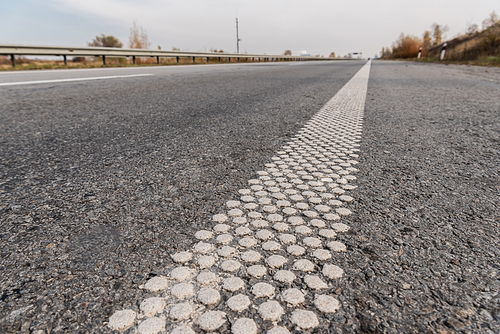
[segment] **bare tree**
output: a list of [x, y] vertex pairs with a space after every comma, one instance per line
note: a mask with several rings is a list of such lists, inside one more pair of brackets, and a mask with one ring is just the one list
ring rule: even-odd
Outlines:
[[431, 33], [429, 30], [426, 30], [423, 35], [423, 43], [422, 47], [424, 50], [428, 50], [432, 46], [432, 42]]
[[466, 33], [470, 35], [477, 33], [479, 29], [479, 26], [476, 24], [470, 24], [467, 29]]
[[147, 31], [141, 26], [141, 27], [137, 26], [136, 22], [134, 20], [133, 25], [130, 29], [129, 42], [129, 47], [135, 49], [149, 49], [151, 45], [147, 35]]
[[291, 56], [292, 54], [291, 50], [285, 50], [284, 54], [283, 55], [287, 56]]
[[335, 52], [331, 52], [329, 56], [331, 58], [335, 58], [336, 57]]
[[487, 29], [497, 23], [500, 22], [500, 20], [498, 16], [494, 10], [487, 19], [486, 19], [482, 22], [483, 30]]
[[432, 36], [434, 37], [433, 45], [438, 45], [442, 43], [443, 39], [443, 35], [448, 29], [448, 27], [446, 26], [442, 27], [442, 26], [436, 23], [435, 23], [431, 26], [433, 30]]
[[107, 35], [101, 34], [101, 36], [95, 36], [97, 37], [92, 40], [92, 42], [88, 43], [88, 46], [93, 47], [103, 47], [122, 48], [124, 44], [115, 37], [111, 35], [105, 36]]
[[381, 57], [384, 58], [390, 58], [392, 54], [392, 52], [390, 47], [383, 47], [381, 53]]

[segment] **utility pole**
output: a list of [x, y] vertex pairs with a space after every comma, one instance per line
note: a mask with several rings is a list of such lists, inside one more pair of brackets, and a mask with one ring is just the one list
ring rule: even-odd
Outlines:
[[239, 53], [239, 44], [240, 40], [239, 37], [238, 18], [236, 18], [236, 29], [237, 45], [237, 53]]

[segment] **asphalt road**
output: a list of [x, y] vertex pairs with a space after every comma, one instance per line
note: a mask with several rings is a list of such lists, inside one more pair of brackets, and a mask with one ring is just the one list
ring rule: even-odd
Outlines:
[[[111, 315], [122, 308], [138, 310], [142, 299], [153, 296], [139, 287], [151, 278], [170, 275], [174, 265], [170, 255], [193, 248], [196, 231], [213, 229], [212, 215], [224, 213], [227, 200], [239, 199], [238, 189], [244, 189], [287, 142], [361, 69], [365, 62], [321, 62], [224, 65], [0, 73], [0, 257], [0, 326], [2, 332], [51, 333], [76, 332], [111, 332], [107, 325]], [[371, 67], [357, 170], [353, 200], [345, 205], [354, 213], [341, 219], [351, 230], [336, 236], [348, 249], [333, 256], [345, 274], [329, 288], [341, 304], [339, 311], [321, 316], [320, 325], [309, 332], [374, 332], [401, 333], [420, 332], [443, 333], [451, 332], [500, 333], [499, 226], [499, 147], [500, 73], [497, 69], [374, 61]]]

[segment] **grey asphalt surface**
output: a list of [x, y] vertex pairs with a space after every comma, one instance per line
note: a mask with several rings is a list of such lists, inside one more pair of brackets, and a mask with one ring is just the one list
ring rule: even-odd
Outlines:
[[500, 69], [491, 68], [375, 61], [372, 66], [366, 105], [358, 178], [359, 188], [351, 193], [356, 200], [352, 208], [354, 214], [347, 218], [353, 234], [342, 237], [348, 248], [342, 263], [347, 275], [340, 287], [343, 309], [333, 317], [331, 332], [400, 333], [500, 333], [500, 98]]
[[[209, 219], [255, 175], [277, 150], [359, 70], [364, 62], [333, 63], [232, 65], [162, 69], [95, 71], [95, 76], [152, 73], [151, 77], [9, 87], [0, 88], [0, 167], [1, 173], [0, 220], [0, 325], [1, 332], [110, 332], [102, 325], [114, 311], [145, 297], [137, 286], [153, 276], [164, 274], [172, 253], [192, 246], [194, 230], [212, 227]], [[350, 195], [356, 200], [348, 206], [354, 213], [345, 220], [352, 230], [337, 238], [347, 245], [347, 252], [337, 256], [346, 276], [338, 281], [338, 297], [343, 307], [332, 316], [330, 329], [317, 329], [312, 332], [349, 333], [500, 333], [500, 209], [500, 69], [377, 61], [372, 64], [365, 111], [357, 187]], [[22, 73], [16, 78], [0, 75], [1, 82], [37, 80], [46, 74]], [[71, 74], [58, 72], [51, 79]]]
[[210, 217], [222, 208], [270, 157], [360, 69], [364, 62], [330, 62], [326, 63], [263, 64], [100, 70], [92, 71], [17, 73], [0, 75], [0, 82], [11, 82], [144, 73], [155, 74], [148, 77], [1, 87], [0, 92], [1, 136], [0, 151], [1, 187], [0, 320], [2, 332], [108, 332], [104, 325], [113, 311], [144, 297], [138, 286], [152, 276], [164, 274], [171, 263], [169, 254], [192, 246], [194, 230], [211, 227]]

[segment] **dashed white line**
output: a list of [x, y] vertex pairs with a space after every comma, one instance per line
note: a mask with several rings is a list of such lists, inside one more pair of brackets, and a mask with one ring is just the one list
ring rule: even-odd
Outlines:
[[23, 85], [40, 84], [49, 83], [72, 82], [79, 81], [102, 80], [113, 79], [130, 78], [135, 77], [154, 76], [154, 74], [136, 74], [132, 75], [110, 76], [97, 77], [77, 78], [59, 79], [30, 81], [16, 82], [0, 83], [0, 86], [6, 86]]
[[333, 281], [343, 276], [344, 272], [335, 259], [335, 253], [347, 251], [346, 245], [335, 240], [336, 234], [348, 231], [350, 227], [340, 221], [352, 212], [341, 205], [354, 199], [345, 193], [357, 187], [349, 183], [354, 181], [359, 147], [370, 66], [368, 62], [306, 125], [266, 166], [266, 170], [257, 172], [257, 178], [248, 181], [249, 188], [239, 190], [240, 200], [228, 201], [223, 213], [212, 216], [217, 224], [212, 231], [198, 231], [194, 236], [201, 241], [191, 250], [174, 254], [172, 258], [179, 266], [171, 269], [169, 277], [154, 277], [142, 287], [155, 295], [141, 303], [141, 310], [118, 310], [109, 320], [108, 326], [115, 330], [123, 330], [136, 325], [139, 333], [157, 333], [165, 330], [170, 333], [194, 333], [194, 330], [208, 332], [219, 330], [227, 323], [232, 333], [259, 333], [264, 331], [256, 324], [266, 320], [269, 327], [268, 334], [289, 333], [287, 327], [290, 323], [300, 330], [312, 329], [328, 321], [322, 314], [335, 313], [341, 306], [335, 295]]

